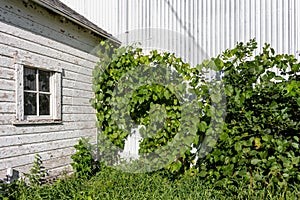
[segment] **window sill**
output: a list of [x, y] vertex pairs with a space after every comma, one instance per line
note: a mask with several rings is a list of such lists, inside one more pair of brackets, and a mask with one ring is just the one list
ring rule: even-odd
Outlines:
[[24, 120], [22, 121], [12, 121], [12, 124], [16, 126], [29, 125], [41, 125], [62, 124], [62, 121], [60, 120]]

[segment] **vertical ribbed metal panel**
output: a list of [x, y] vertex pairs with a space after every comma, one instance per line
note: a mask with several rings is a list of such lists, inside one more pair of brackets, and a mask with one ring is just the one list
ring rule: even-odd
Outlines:
[[[98, 25], [116, 36], [124, 33], [139, 29], [150, 28], [154, 28], [171, 30], [183, 35], [183, 37], [191, 38], [206, 52], [209, 57], [217, 55], [227, 48], [231, 48], [239, 41], [247, 41], [252, 38], [256, 38], [260, 47], [265, 43], [270, 43], [278, 53], [287, 53], [296, 55], [299, 48], [299, 17], [300, 5], [299, 0], [88, 0], [62, 0], [68, 5], [76, 10]], [[185, 41], [174, 41], [176, 38], [171, 39], [164, 42], [176, 43], [176, 50], [184, 54], [184, 57], [194, 56], [193, 47], [189, 46]], [[146, 30], [140, 34], [147, 34]]]
[[[299, 31], [300, 23], [299, 17], [300, 7], [299, 0], [75, 0], [61, 0], [65, 3], [104, 29], [116, 36], [129, 31], [146, 28], [154, 28], [171, 30], [181, 34], [185, 37], [192, 38], [207, 54], [207, 56], [215, 56], [223, 51], [227, 48], [231, 48], [239, 41], [247, 41], [252, 38], [256, 38], [260, 47], [265, 43], [270, 43], [278, 53], [287, 53], [296, 55], [300, 47]], [[193, 55], [193, 49], [184, 41], [173, 41], [174, 38], [164, 42], [176, 43], [176, 48], [186, 56]], [[147, 34], [146, 31], [140, 34]]]

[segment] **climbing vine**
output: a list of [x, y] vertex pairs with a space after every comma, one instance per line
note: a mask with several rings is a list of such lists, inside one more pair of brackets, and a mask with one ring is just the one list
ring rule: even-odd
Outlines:
[[[146, 54], [141, 49], [132, 46], [117, 48], [103, 42], [100, 54], [100, 61], [94, 70], [93, 79], [93, 89], [95, 93], [95, 97], [92, 101], [93, 107], [97, 110], [98, 128], [101, 129], [100, 138], [106, 140], [100, 148], [103, 156], [107, 155], [108, 148], [116, 156], [116, 149], [122, 150], [124, 147], [124, 141], [131, 133], [132, 124], [141, 125], [145, 128], [140, 130], [141, 139], [139, 151], [140, 155], [154, 155], [150, 153], [156, 152], [157, 157], [165, 157], [169, 160], [165, 163], [167, 168], [172, 172], [182, 172], [190, 168], [195, 159], [196, 155], [191, 153], [192, 148], [199, 148], [211, 121], [210, 108], [209, 87], [204, 80], [204, 69], [208, 69], [211, 62], [200, 65], [196, 68], [193, 68], [187, 63], [173, 54], [164, 52], [160, 53], [154, 50]], [[220, 92], [212, 94], [216, 103], [222, 100]], [[169, 146], [169, 150], [165, 151], [159, 151], [161, 148]], [[184, 133], [179, 137], [175, 138], [179, 132]], [[126, 116], [131, 120], [125, 122]], [[128, 93], [130, 94], [128, 98], [124, 98]], [[185, 100], [192, 96], [192, 100]], [[179, 149], [173, 153], [172, 149]], [[168, 151], [172, 155], [166, 155]], [[210, 144], [212, 147], [215, 143]]]

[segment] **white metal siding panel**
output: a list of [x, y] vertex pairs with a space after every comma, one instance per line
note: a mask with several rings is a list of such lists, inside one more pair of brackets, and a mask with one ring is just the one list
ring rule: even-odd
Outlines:
[[[238, 42], [243, 41], [245, 42], [252, 38], [256, 38], [260, 47], [266, 43], [270, 43], [278, 53], [287, 53], [296, 55], [296, 53], [299, 49], [299, 19], [300, 5], [299, 0], [91, 0], [87, 1], [83, 0], [61, 0], [68, 5], [82, 14], [95, 23], [117, 36], [120, 34], [137, 29], [150, 28], [157, 28], [175, 31], [182, 34], [186, 37], [190, 37], [194, 39], [209, 56], [215, 56], [223, 51], [227, 48], [232, 48]], [[182, 41], [176, 41], [177, 45], [177, 50], [184, 53], [184, 57], [190, 56], [193, 49]]]

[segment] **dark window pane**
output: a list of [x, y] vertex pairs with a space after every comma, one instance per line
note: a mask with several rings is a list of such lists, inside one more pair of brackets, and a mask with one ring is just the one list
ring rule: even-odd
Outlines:
[[50, 95], [44, 94], [40, 94], [39, 97], [39, 102], [40, 104], [39, 109], [40, 115], [50, 115]]
[[36, 94], [34, 93], [30, 93], [24, 92], [24, 114], [27, 115], [37, 115], [36, 96]]
[[29, 90], [36, 91], [36, 73], [37, 73], [36, 69], [33, 69], [24, 67], [24, 90]]
[[40, 71], [39, 72], [39, 90], [45, 92], [49, 92], [50, 72]]

